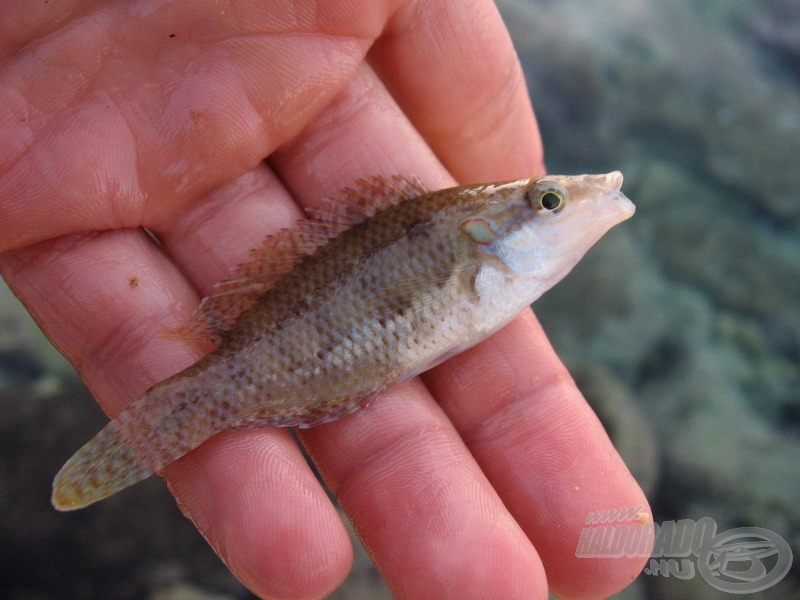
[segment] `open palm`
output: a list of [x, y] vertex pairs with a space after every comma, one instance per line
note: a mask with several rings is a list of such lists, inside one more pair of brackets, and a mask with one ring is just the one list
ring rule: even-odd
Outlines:
[[[186, 321], [202, 296], [268, 234], [302, 216], [300, 209], [366, 175], [417, 174], [429, 187], [530, 176], [543, 171], [540, 142], [518, 62], [494, 5], [489, 0], [258, 0], [180, 2], [65, 0], [57, 2], [4, 2], [0, 12], [0, 271], [51, 339], [74, 364], [110, 416], [116, 414], [151, 385], [196, 361], [208, 349], [163, 339], [156, 334]], [[574, 553], [588, 511], [646, 505], [641, 493], [529, 311], [492, 338], [417, 379], [396, 387], [371, 406], [339, 421], [299, 433], [300, 438], [346, 511], [396, 596], [413, 598], [545, 598], [548, 590], [568, 598], [603, 598], [629, 582], [641, 567], [641, 559], [580, 559]], [[166, 469], [164, 477], [181, 507], [240, 580], [262, 597], [316, 598], [332, 590], [348, 572], [353, 553], [341, 520], [287, 430], [268, 429], [222, 433]]]

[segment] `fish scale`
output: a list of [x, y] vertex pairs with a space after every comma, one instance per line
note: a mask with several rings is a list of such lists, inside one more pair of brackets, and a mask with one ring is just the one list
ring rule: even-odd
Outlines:
[[203, 443], [219, 431], [262, 426], [311, 426], [343, 416], [392, 384], [409, 378], [493, 333], [567, 273], [588, 248], [609, 228], [633, 213], [633, 205], [620, 193], [621, 174], [596, 176], [553, 176], [428, 192], [418, 180], [374, 178], [345, 193], [342, 205], [331, 201], [312, 213], [312, 219], [270, 238], [211, 297], [204, 299], [192, 320], [171, 336], [219, 341], [218, 349], [183, 371], [152, 387], [66, 462], [54, 481], [53, 503], [63, 511], [86, 506], [149, 476]]

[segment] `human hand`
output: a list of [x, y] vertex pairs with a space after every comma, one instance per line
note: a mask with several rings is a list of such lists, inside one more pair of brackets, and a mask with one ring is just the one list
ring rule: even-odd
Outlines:
[[[302, 216], [300, 209], [369, 174], [417, 174], [429, 187], [530, 176], [543, 170], [540, 142], [517, 59], [493, 3], [482, 0], [439, 1], [365, 0], [161, 3], [154, 0], [114, 3], [69, 0], [0, 6], [0, 92], [5, 110], [0, 116], [0, 272], [112, 416], [156, 382], [193, 363], [206, 349], [157, 336], [186, 320], [204, 294], [268, 234]], [[301, 439], [348, 514], [395, 595], [403, 597], [546, 597], [547, 589], [568, 598], [603, 598], [635, 578], [642, 559], [578, 559], [574, 552], [588, 511], [648, 505], [528, 310], [498, 334], [420, 378], [394, 388], [370, 406], [339, 421], [299, 432]], [[267, 429], [222, 433], [166, 469], [164, 476], [182, 509], [241, 581], [263, 597], [320, 597], [337, 585], [348, 571], [353, 553], [340, 519], [287, 430]], [[142, 227], [156, 233], [162, 245], [155, 244]]]

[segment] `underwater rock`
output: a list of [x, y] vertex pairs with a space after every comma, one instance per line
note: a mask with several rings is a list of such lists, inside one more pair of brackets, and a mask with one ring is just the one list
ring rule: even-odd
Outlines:
[[782, 0], [766, 3], [750, 3], [749, 10], [744, 11], [737, 23], [746, 30], [759, 42], [764, 45], [766, 51], [773, 53], [775, 62], [780, 62], [782, 67], [793, 73], [796, 78], [800, 80], [800, 3], [793, 0]]
[[[640, 221], [650, 229], [644, 239], [666, 271], [667, 276], [690, 284], [710, 294], [716, 302], [725, 308], [748, 313], [765, 320], [796, 313], [797, 301], [800, 297], [800, 256], [796, 235], [777, 231], [759, 218], [759, 198], [751, 198], [748, 207], [741, 207], [741, 200], [708, 185], [685, 171], [660, 163], [651, 163], [646, 169], [639, 192], [643, 197], [661, 199], [646, 205], [652, 213]], [[692, 202], [681, 202], [677, 210], [675, 198], [692, 198]]]

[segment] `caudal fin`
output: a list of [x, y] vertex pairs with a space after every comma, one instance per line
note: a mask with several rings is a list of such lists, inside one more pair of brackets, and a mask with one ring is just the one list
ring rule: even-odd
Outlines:
[[53, 485], [52, 502], [56, 509], [66, 511], [82, 508], [107, 497], [147, 477], [152, 474], [146, 465], [142, 464], [135, 451], [119, 438], [116, 422], [111, 422], [73, 456], [56, 475]]

